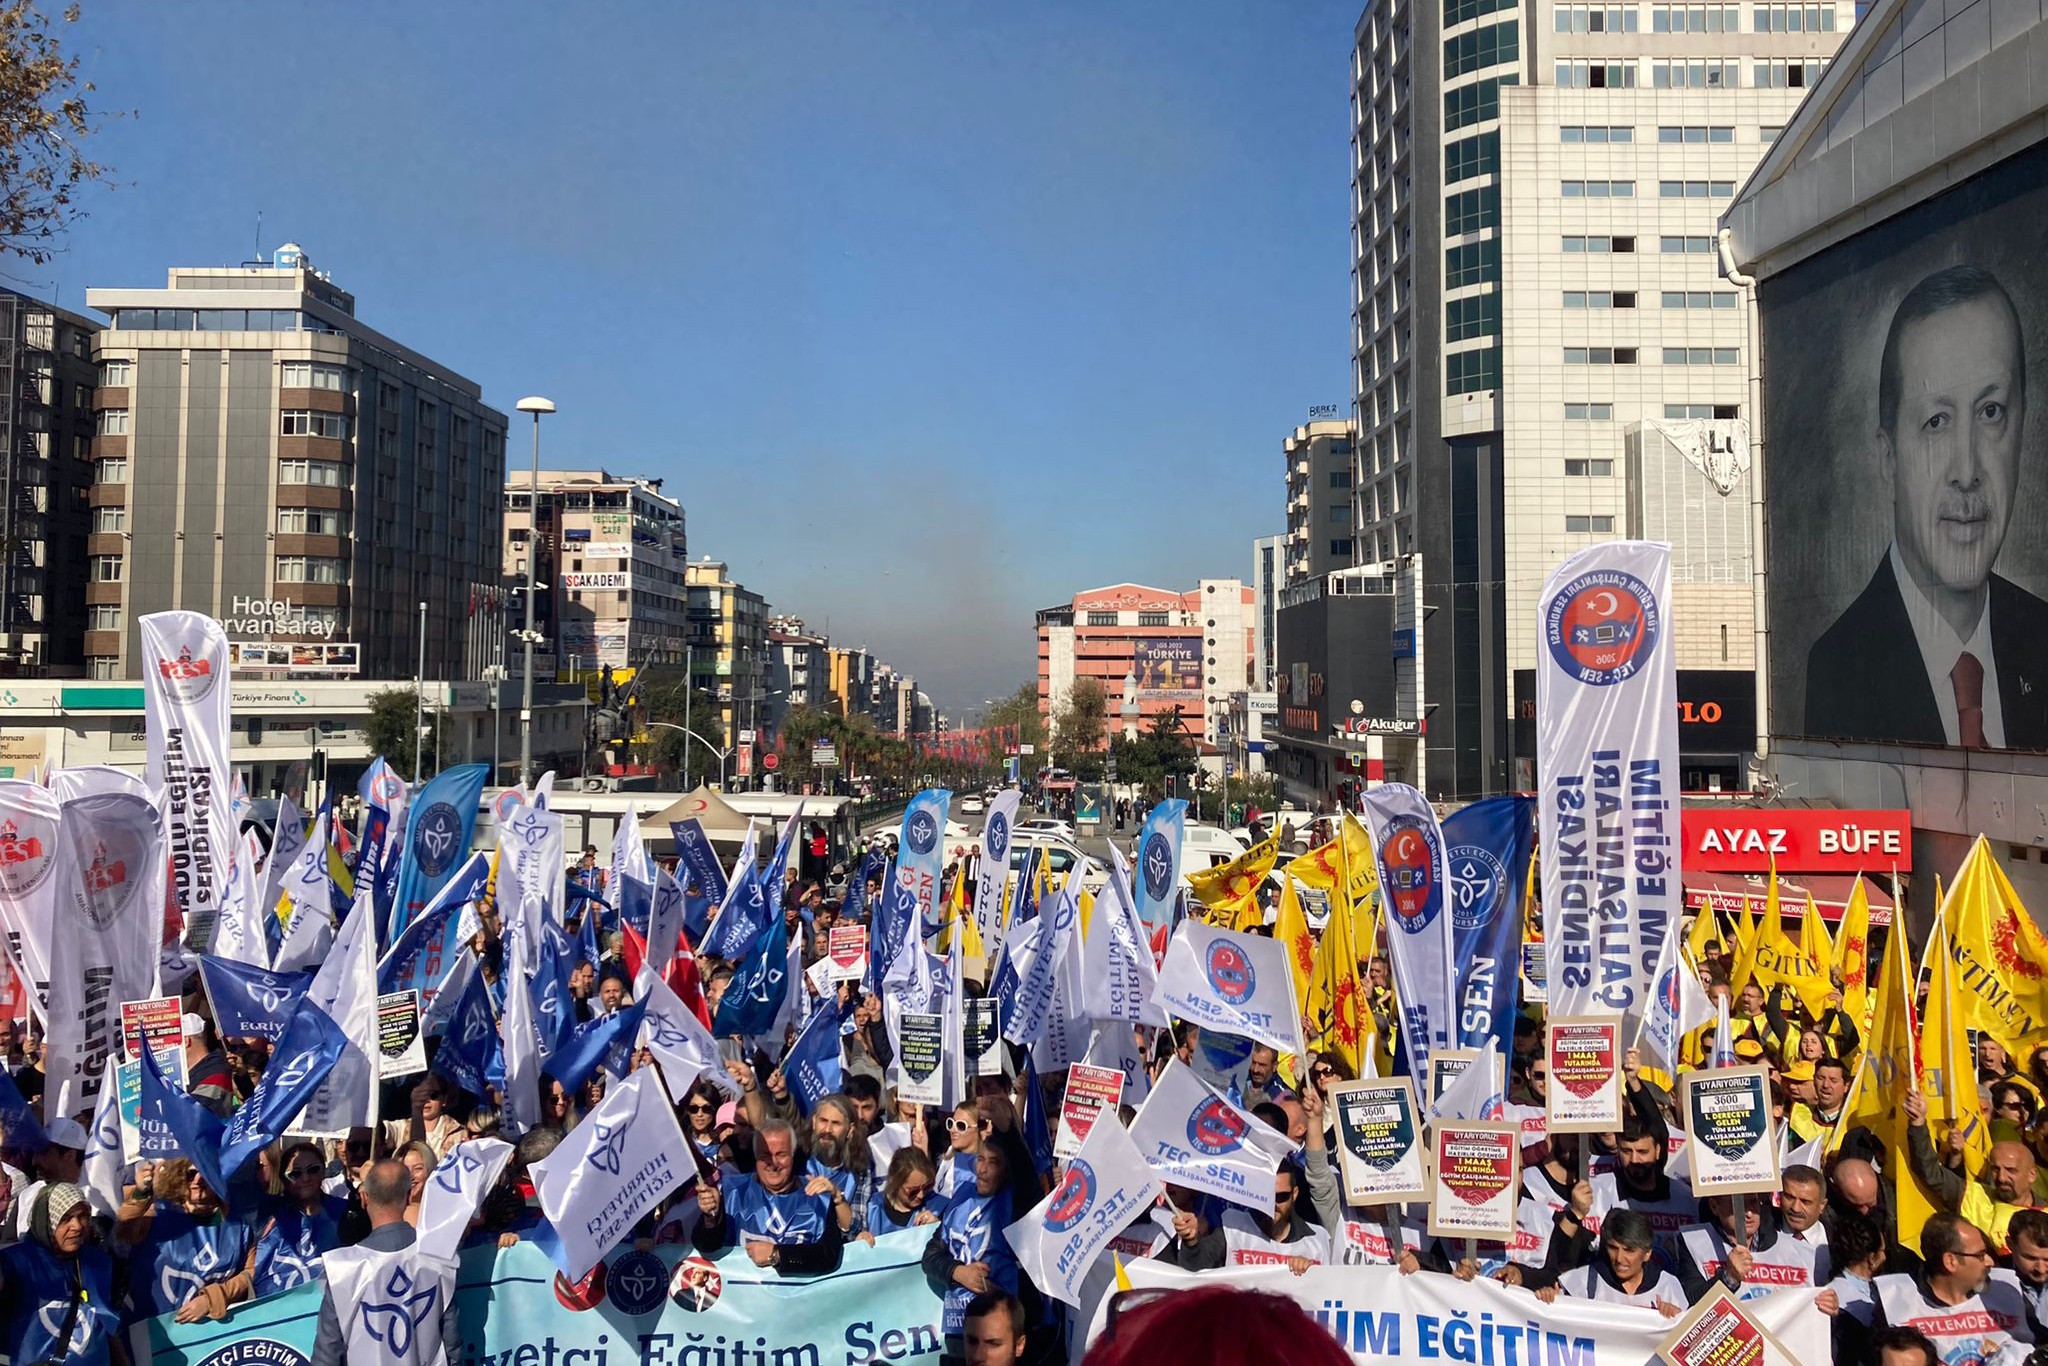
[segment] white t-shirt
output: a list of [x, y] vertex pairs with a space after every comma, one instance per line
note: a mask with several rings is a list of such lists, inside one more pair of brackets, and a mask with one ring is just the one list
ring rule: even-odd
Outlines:
[[1226, 1242], [1226, 1265], [1239, 1266], [1283, 1265], [1294, 1258], [1302, 1257], [1319, 1264], [1329, 1264], [1331, 1251], [1329, 1234], [1318, 1226], [1309, 1224], [1309, 1237], [1294, 1242], [1284, 1243], [1269, 1238], [1260, 1232], [1250, 1212], [1233, 1206], [1224, 1213], [1221, 1223]]
[[1595, 1264], [1590, 1263], [1566, 1272], [1559, 1279], [1558, 1285], [1565, 1295], [1653, 1309], [1659, 1301], [1684, 1309], [1687, 1304], [1686, 1294], [1675, 1276], [1652, 1265], [1645, 1271], [1639, 1292], [1630, 1295], [1596, 1273]]

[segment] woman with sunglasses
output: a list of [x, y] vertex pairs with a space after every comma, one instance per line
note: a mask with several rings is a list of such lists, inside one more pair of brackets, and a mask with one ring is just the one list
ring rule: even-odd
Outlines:
[[112, 1262], [100, 1242], [85, 1191], [70, 1182], [49, 1182], [40, 1189], [29, 1212], [27, 1237], [0, 1250], [0, 1346], [15, 1363], [62, 1363], [66, 1366], [110, 1366], [111, 1346], [119, 1330], [119, 1315], [114, 1306]]
[[705, 1163], [715, 1168], [723, 1158], [722, 1145], [717, 1132], [716, 1117], [724, 1096], [711, 1082], [699, 1079], [688, 1089], [683, 1104], [685, 1136]]
[[976, 1102], [965, 1099], [956, 1105], [952, 1115], [945, 1124], [949, 1146], [947, 1151], [937, 1158], [937, 1195], [943, 1199], [951, 1199], [955, 1194], [972, 1189], [976, 1163], [983, 1144], [983, 1136], [991, 1126], [991, 1121], [982, 1117]]
[[885, 1179], [870, 1198], [866, 1228], [870, 1235], [892, 1232], [911, 1226], [935, 1223], [946, 1202], [934, 1196], [937, 1170], [929, 1156], [912, 1146], [897, 1149], [891, 1160]]
[[298, 1142], [284, 1151], [282, 1161], [285, 1192], [271, 1203], [270, 1215], [258, 1240], [255, 1273], [255, 1292], [258, 1297], [289, 1289], [321, 1275], [320, 1255], [342, 1244], [340, 1222], [349, 1202], [326, 1194], [322, 1188], [323, 1166], [317, 1146], [309, 1142]]
[[133, 1249], [128, 1260], [130, 1297], [137, 1313], [145, 1318], [172, 1312], [181, 1324], [223, 1318], [230, 1307], [252, 1297], [257, 1243], [249, 1224], [228, 1217], [221, 1198], [187, 1158], [172, 1158], [157, 1164], [150, 1173], [151, 1187], [131, 1186], [117, 1217], [115, 1236], [119, 1243]]

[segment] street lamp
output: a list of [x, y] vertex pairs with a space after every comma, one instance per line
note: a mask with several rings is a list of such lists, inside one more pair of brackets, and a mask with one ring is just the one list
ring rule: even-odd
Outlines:
[[424, 677], [426, 666], [427, 602], [419, 602], [419, 653], [415, 684], [415, 710], [413, 787], [417, 791], [421, 780], [421, 762], [424, 745], [425, 729], [423, 713], [423, 699]]
[[726, 783], [725, 768], [726, 761], [732, 751], [730, 747], [722, 748], [714, 745], [686, 726], [666, 722], [650, 721], [646, 725], [651, 729], [656, 728], [674, 730], [704, 745], [718, 756], [719, 766], [720, 788], [724, 788]]
[[529, 525], [527, 531], [527, 564], [524, 626], [520, 634], [523, 644], [524, 673], [520, 719], [521, 731], [521, 755], [520, 780], [523, 786], [533, 781], [532, 748], [532, 729], [534, 650], [539, 635], [535, 619], [535, 584], [539, 562], [538, 558], [540, 450], [540, 416], [556, 413], [556, 405], [545, 397], [529, 396], [517, 401], [516, 410], [533, 415], [532, 476], [529, 491]]

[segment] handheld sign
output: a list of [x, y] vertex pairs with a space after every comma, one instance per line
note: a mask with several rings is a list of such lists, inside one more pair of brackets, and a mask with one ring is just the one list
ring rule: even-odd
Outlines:
[[1413, 1088], [1408, 1077], [1360, 1080], [1331, 1086], [1328, 1099], [1335, 1116], [1337, 1141], [1345, 1201], [1355, 1206], [1375, 1206], [1425, 1199], [1429, 1192]]
[[1778, 1150], [1771, 1110], [1768, 1069], [1760, 1064], [1688, 1072], [1679, 1077], [1693, 1192], [1700, 1196], [1776, 1191], [1779, 1187]]
[[1525, 943], [1521, 951], [1521, 976], [1524, 1004], [1547, 1004], [1547, 980], [1545, 975], [1547, 967], [1543, 944], [1539, 942]]
[[428, 1065], [421, 1023], [422, 1017], [418, 990], [408, 989], [404, 991], [379, 995], [377, 1006], [377, 1023], [380, 1052], [379, 1075], [387, 1080], [425, 1072]]
[[828, 974], [831, 981], [861, 981], [866, 973], [868, 927], [864, 924], [836, 925], [830, 930], [828, 940], [828, 956], [832, 966]]
[[1548, 1052], [1550, 1075], [1546, 1098], [1548, 1128], [1554, 1133], [1606, 1133], [1622, 1127], [1622, 1051], [1620, 1045], [1621, 1016], [1555, 1016], [1548, 1022]]
[[1797, 1360], [1775, 1337], [1749, 1314], [1724, 1285], [1716, 1281], [1701, 1301], [1676, 1321], [1669, 1334], [1658, 1344], [1656, 1356], [1668, 1366], [1764, 1366], [1768, 1353], [1780, 1362]]
[[1481, 1058], [1480, 1050], [1443, 1048], [1431, 1050], [1427, 1062], [1428, 1104], [1433, 1107], [1449, 1087]]
[[1125, 1077], [1120, 1069], [1076, 1063], [1069, 1066], [1055, 1144], [1055, 1156], [1064, 1160], [1074, 1157], [1104, 1109], [1114, 1112], [1120, 1100]]
[[898, 1094], [900, 1100], [929, 1105], [942, 1105], [944, 1096], [944, 1015], [935, 1013], [904, 1012], [899, 1016], [898, 1063], [900, 1076]]
[[963, 1056], [976, 1076], [1003, 1075], [1006, 1058], [1000, 1033], [999, 1002], [997, 998], [968, 998], [962, 1004]]
[[1515, 1237], [1521, 1188], [1519, 1125], [1495, 1121], [1445, 1121], [1439, 1121], [1433, 1130], [1431, 1149], [1436, 1180], [1430, 1199], [1428, 1230], [1431, 1236], [1507, 1242]]

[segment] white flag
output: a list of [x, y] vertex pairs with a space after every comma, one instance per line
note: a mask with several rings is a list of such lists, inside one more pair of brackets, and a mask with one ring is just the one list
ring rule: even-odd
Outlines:
[[313, 831], [305, 828], [302, 816], [289, 797], [280, 797], [270, 848], [262, 867], [263, 884], [256, 890], [253, 902], [266, 912], [275, 914], [287, 875], [292, 873], [309, 846], [319, 843], [317, 862], [323, 881], [319, 895], [326, 905], [325, 878], [326, 874], [324, 837], [318, 840], [308, 837], [324, 831], [324, 822], [316, 818]]
[[330, 841], [329, 817], [323, 812], [317, 817], [307, 837], [299, 844], [289, 864], [279, 871], [264, 909], [274, 914], [282, 898], [290, 898], [292, 923], [296, 923], [298, 913], [309, 909], [319, 911], [331, 924], [332, 918], [332, 899], [327, 857]]
[[[1091, 1030], [1080, 1061], [1089, 1065], [1121, 1070], [1126, 1078], [1121, 1098], [1123, 1104], [1142, 1105], [1150, 1094], [1152, 1087], [1145, 1049], [1129, 1025], [1112, 1021]], [[960, 1037], [960, 1030], [956, 1025], [951, 1031], [953, 1037]]]
[[430, 1003], [425, 1006], [421, 1026], [422, 1034], [430, 1036], [443, 1030], [459, 1004], [471, 976], [477, 969], [477, 960], [465, 937], [463, 945], [445, 974], [438, 990]]
[[[326, 904], [306, 904], [295, 909], [287, 926], [273, 966], [274, 971], [301, 971], [317, 968], [325, 961], [334, 943], [334, 920]], [[366, 876], [363, 883], [367, 887], [372, 879]]]
[[1713, 1008], [1690, 964], [1685, 959], [1675, 922], [1666, 938], [1652, 981], [1652, 987], [1637, 1035], [1637, 1045], [1660, 1070], [1676, 1074], [1682, 1042], [1688, 1034], [1712, 1018]]
[[371, 1125], [375, 1119], [380, 1046], [377, 1034], [378, 994], [375, 975], [374, 911], [367, 881], [358, 891], [354, 907], [337, 934], [332, 950], [319, 967], [305, 998], [325, 1010], [349, 1040], [336, 1064], [307, 1105], [293, 1131], [316, 1136], [344, 1136], [351, 1127]]
[[59, 883], [57, 877], [60, 809], [57, 797], [38, 785], [24, 780], [0, 780], [0, 937], [4, 937], [6, 958], [28, 990], [28, 1000], [37, 1019], [46, 1018], [51, 927], [55, 916]]
[[261, 877], [255, 862], [261, 841], [252, 830], [243, 832], [230, 865], [228, 882], [220, 900], [220, 909], [213, 940], [213, 955], [230, 961], [269, 970], [272, 964], [266, 932], [262, 920]]
[[648, 1048], [662, 1070], [671, 1094], [683, 1095], [701, 1075], [734, 1099], [740, 1099], [740, 1090], [723, 1068], [717, 1040], [697, 1016], [686, 1008], [665, 981], [643, 968], [635, 986], [635, 996], [647, 1002], [638, 1043]]
[[1001, 904], [1009, 871], [1011, 836], [1022, 796], [1021, 790], [1010, 788], [1001, 792], [989, 806], [980, 841], [980, 853], [977, 861], [973, 913], [977, 930], [984, 945], [994, 945], [999, 937]]
[[1211, 1193], [1236, 1204], [1271, 1212], [1274, 1208], [1278, 1165], [1294, 1151], [1294, 1142], [1216, 1092], [1176, 1058], [1170, 1061], [1132, 1122], [1129, 1136], [1146, 1162], [1165, 1182]]
[[226, 634], [218, 621], [197, 612], [173, 611], [145, 615], [137, 622], [142, 655], [146, 725], [146, 779], [166, 794], [164, 825], [175, 903], [184, 920], [186, 944], [196, 953], [210, 950], [217, 903], [234, 850], [236, 825], [232, 812], [234, 781], [230, 761], [232, 699]]
[[1081, 882], [1078, 864], [1040, 918], [1034, 947], [1016, 959], [1019, 982], [1013, 1006], [1003, 1026], [1003, 1036], [1015, 1044], [1031, 1045], [1041, 1037], [1054, 1015], [1069, 938], [1078, 930], [1078, 896]]
[[1283, 1052], [1303, 1053], [1297, 1004], [1285, 945], [1267, 937], [1236, 933], [1190, 919], [1182, 921], [1169, 942], [1153, 999], [1172, 1015], [1215, 1031], [1251, 1038]]
[[1152, 999], [1157, 985], [1154, 958], [1132, 897], [1129, 866], [1121, 852], [1111, 843], [1112, 871], [1108, 883], [1095, 898], [1093, 922], [1081, 946], [1081, 1011], [1089, 1017], [1104, 1020], [1122, 1020], [1163, 1027], [1168, 1023], [1166, 1015]]
[[1021, 1268], [1043, 1292], [1077, 1308], [1081, 1305], [1081, 1288], [1104, 1246], [1155, 1203], [1164, 1188], [1114, 1114], [1100, 1114], [1076, 1156], [1068, 1162], [1058, 1186], [1023, 1218], [1004, 1230]]
[[504, 1094], [503, 1111], [506, 1131], [515, 1138], [539, 1126], [541, 1121], [540, 1062], [530, 980], [524, 972], [507, 966], [504, 1010], [500, 1023], [504, 1054]]
[[1503, 1070], [1496, 1037], [1490, 1037], [1479, 1050], [1477, 1059], [1449, 1084], [1428, 1108], [1429, 1118], [1465, 1121], [1486, 1121], [1500, 1118], [1504, 1114], [1505, 1104], [1501, 1081]]
[[[543, 921], [561, 924], [565, 829], [563, 816], [535, 805], [523, 805], [514, 810], [498, 828], [500, 863], [497, 896], [507, 942], [506, 960], [529, 974], [537, 968]], [[586, 914], [595, 904], [585, 902]]]
[[463, 1236], [482, 1201], [493, 1186], [514, 1149], [512, 1144], [492, 1137], [460, 1143], [446, 1154], [429, 1177], [423, 1195], [415, 1245], [420, 1255], [448, 1261], [456, 1260]]
[[639, 1219], [680, 1185], [696, 1176], [696, 1165], [686, 1153], [684, 1136], [656, 1069], [641, 1068], [616, 1085], [550, 1155], [530, 1168], [543, 1210], [560, 1236], [560, 1271], [572, 1281], [580, 1279], [630, 1232]]
[[125, 1160], [123, 1136], [119, 1110], [118, 1058], [108, 1057], [101, 1090], [94, 1114], [82, 1170], [82, 1184], [101, 1198], [108, 1209], [117, 1210], [121, 1207]]

